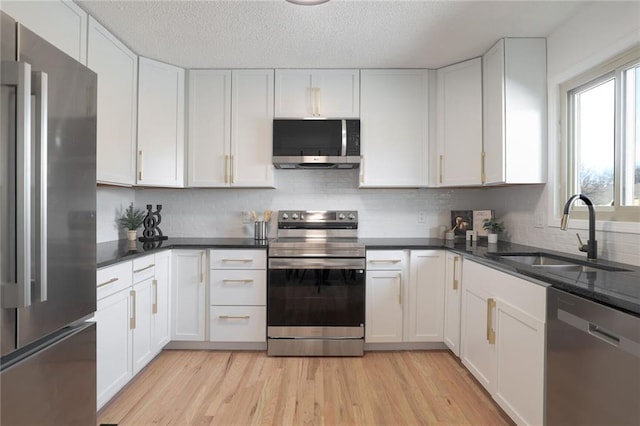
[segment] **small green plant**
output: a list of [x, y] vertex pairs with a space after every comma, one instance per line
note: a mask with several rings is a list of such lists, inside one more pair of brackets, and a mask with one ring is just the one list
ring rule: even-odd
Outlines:
[[119, 222], [122, 226], [129, 230], [134, 231], [138, 229], [142, 224], [146, 215], [145, 211], [138, 209], [134, 209], [132, 202], [129, 207], [125, 210], [124, 214], [120, 217]]
[[503, 222], [499, 222], [493, 218], [489, 219], [484, 219], [483, 224], [483, 229], [488, 231], [489, 233], [500, 234], [505, 230], [504, 224]]

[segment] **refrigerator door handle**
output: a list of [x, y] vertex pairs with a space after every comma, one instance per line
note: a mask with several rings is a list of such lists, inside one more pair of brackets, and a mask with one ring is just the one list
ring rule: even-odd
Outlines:
[[33, 278], [39, 282], [39, 295], [35, 301], [43, 302], [47, 300], [47, 191], [48, 183], [47, 179], [48, 149], [48, 75], [43, 72], [32, 72], [32, 93], [35, 98], [35, 109], [34, 126], [35, 130], [36, 186], [37, 190], [34, 211], [39, 217], [36, 223], [35, 242], [38, 248], [36, 263], [37, 276]]
[[16, 149], [15, 153], [16, 167], [15, 185], [16, 191], [16, 222], [15, 243], [16, 251], [15, 256], [16, 270], [14, 275], [16, 282], [11, 277], [8, 284], [3, 283], [2, 290], [2, 302], [3, 308], [19, 308], [31, 306], [31, 181], [31, 65], [25, 62], [2, 61], [1, 67], [2, 85], [15, 86], [16, 90]]

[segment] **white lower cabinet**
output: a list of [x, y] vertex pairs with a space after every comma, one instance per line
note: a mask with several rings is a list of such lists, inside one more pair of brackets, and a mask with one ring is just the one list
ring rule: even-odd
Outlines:
[[253, 250], [222, 249], [224, 250], [210, 250], [210, 320], [209, 340], [213, 342], [227, 342], [258, 343], [266, 342], [266, 250]]
[[172, 279], [172, 321], [171, 332], [172, 340], [181, 341], [205, 341], [205, 313], [206, 301], [205, 297], [206, 283], [206, 250], [173, 250]]
[[437, 250], [415, 250], [411, 251], [395, 250], [369, 250], [367, 253], [365, 343], [431, 342], [442, 342], [443, 314], [444, 252]]
[[543, 424], [544, 402], [544, 368], [546, 288], [536, 284], [467, 260], [464, 265], [464, 276], [461, 318], [461, 358], [463, 363], [512, 419], [518, 424]]
[[152, 344], [155, 353], [159, 353], [162, 349], [170, 340], [170, 300], [171, 265], [172, 251], [163, 251], [155, 255], [155, 279], [153, 282], [154, 289], [153, 293], [152, 312], [153, 331]]
[[130, 289], [126, 289], [97, 301], [97, 310], [95, 316], [97, 327], [97, 343], [96, 347], [97, 357], [96, 361], [97, 379], [97, 410], [105, 405], [133, 376], [132, 359], [131, 355], [132, 347], [132, 334], [130, 329], [131, 309]]
[[152, 311], [153, 289], [153, 279], [150, 278], [134, 285], [131, 294], [133, 301], [133, 312], [131, 325], [133, 337], [133, 371], [136, 375], [155, 355], [152, 345]]
[[462, 256], [456, 254], [451, 252], [446, 252], [445, 259], [444, 301], [444, 323], [443, 336], [444, 342], [447, 346], [456, 356], [460, 357], [460, 321], [462, 284]]

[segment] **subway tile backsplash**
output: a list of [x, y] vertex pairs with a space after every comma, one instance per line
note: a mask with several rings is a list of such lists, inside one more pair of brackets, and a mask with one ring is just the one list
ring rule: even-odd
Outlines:
[[[245, 220], [245, 212], [252, 210], [260, 213], [265, 210], [298, 209], [351, 209], [359, 211], [359, 235], [363, 237], [437, 237], [439, 225], [449, 225], [451, 209], [495, 209], [497, 218], [505, 221], [510, 241], [573, 253], [576, 252], [575, 232], [563, 232], [556, 228], [535, 228], [535, 211], [547, 212], [543, 185], [500, 188], [452, 189], [358, 189], [358, 170], [275, 170], [275, 182], [277, 189], [170, 189], [98, 187], [98, 212], [97, 241], [101, 242], [124, 238], [124, 233], [117, 228], [116, 217], [132, 200], [136, 207], [143, 209], [146, 204], [163, 204], [161, 228], [164, 234], [173, 237], [249, 237], [253, 235], [253, 226]], [[601, 257], [626, 263], [640, 264], [640, 234], [597, 233]], [[269, 227], [269, 236], [275, 236], [275, 223]], [[420, 211], [425, 213], [425, 223], [418, 222]]]

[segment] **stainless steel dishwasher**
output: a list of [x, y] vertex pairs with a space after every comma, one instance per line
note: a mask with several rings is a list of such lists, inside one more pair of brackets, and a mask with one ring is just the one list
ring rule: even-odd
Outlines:
[[559, 425], [640, 425], [640, 318], [556, 289], [549, 288], [547, 310], [546, 393], [546, 425]]

